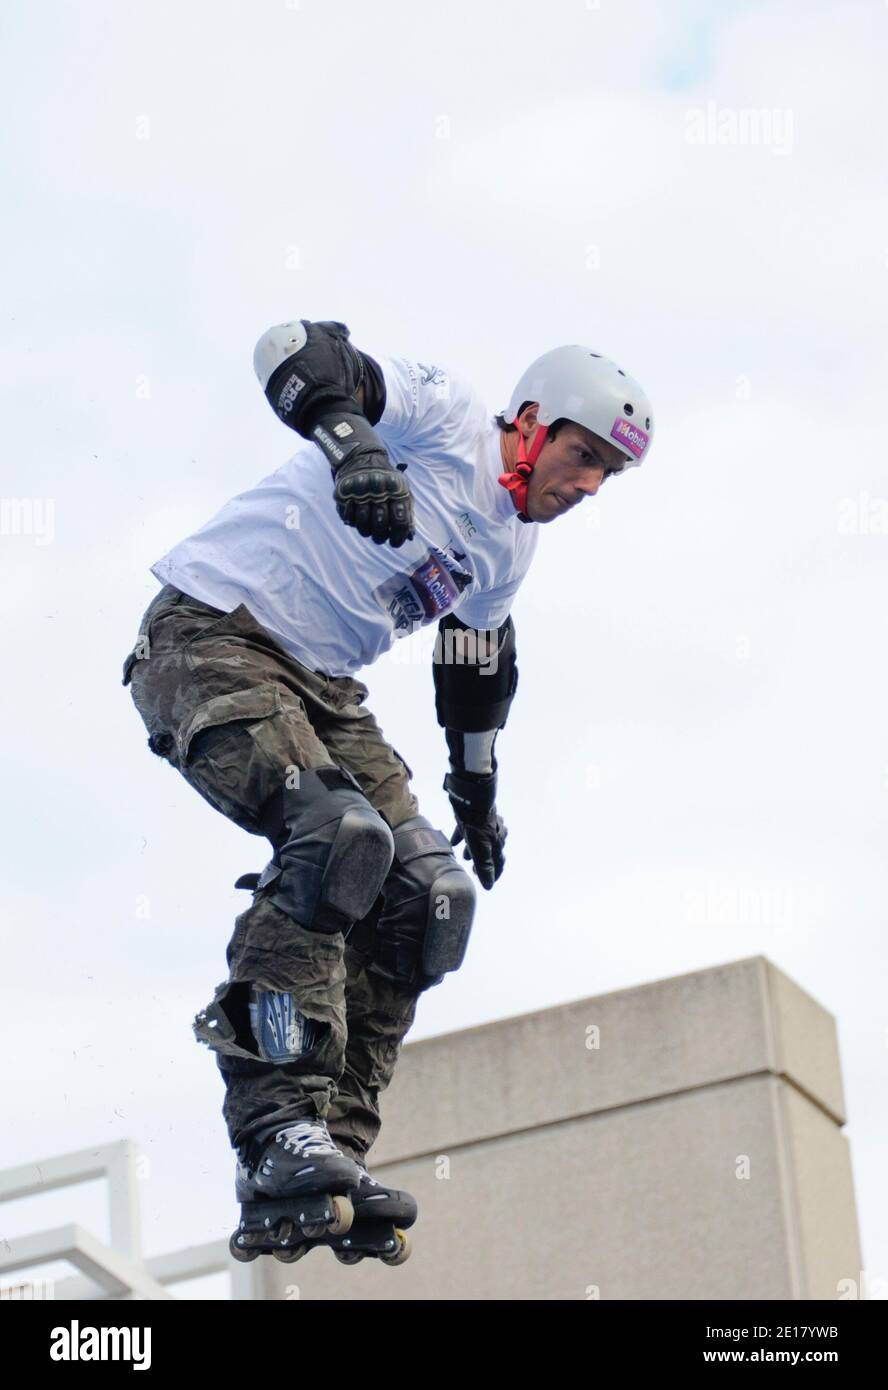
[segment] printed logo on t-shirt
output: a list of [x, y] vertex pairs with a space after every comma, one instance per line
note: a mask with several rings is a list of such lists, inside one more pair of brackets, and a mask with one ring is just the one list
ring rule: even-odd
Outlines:
[[447, 381], [446, 372], [434, 365], [428, 366], [418, 361], [417, 365], [420, 369], [422, 373], [421, 382], [422, 386], [431, 384], [437, 386], [442, 385]]
[[432, 386], [436, 399], [440, 400], [447, 399], [450, 388], [448, 375], [445, 370], [433, 365], [429, 366], [422, 363], [416, 363], [422, 374], [420, 382], [421, 386]]
[[431, 547], [422, 560], [408, 571], [391, 576], [373, 591], [373, 597], [390, 618], [397, 638], [408, 636], [420, 626], [433, 621], [449, 610], [462, 592], [472, 581], [472, 576], [449, 559], [447, 555], [436, 547]]

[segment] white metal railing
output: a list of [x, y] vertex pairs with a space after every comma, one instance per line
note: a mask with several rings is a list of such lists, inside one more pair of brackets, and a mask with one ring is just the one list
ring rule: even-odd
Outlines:
[[166, 1286], [223, 1271], [229, 1274], [233, 1299], [247, 1300], [267, 1296], [261, 1269], [233, 1261], [226, 1241], [219, 1240], [143, 1260], [141, 1253], [141, 1231], [137, 1171], [138, 1150], [130, 1140], [70, 1153], [0, 1171], [0, 1204], [97, 1179], [107, 1179], [110, 1228], [109, 1246], [75, 1223], [0, 1241], [0, 1299], [28, 1297], [28, 1285], [8, 1283], [6, 1276], [16, 1271], [65, 1259], [81, 1272], [54, 1285], [50, 1296], [56, 1299], [115, 1299], [164, 1300], [174, 1298]]

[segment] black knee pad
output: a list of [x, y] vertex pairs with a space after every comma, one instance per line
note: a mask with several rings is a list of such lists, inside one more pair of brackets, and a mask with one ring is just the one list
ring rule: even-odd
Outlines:
[[276, 846], [275, 857], [259, 879], [259, 888], [267, 891], [272, 902], [307, 930], [331, 933], [347, 930], [371, 909], [391, 866], [394, 850], [392, 831], [366, 798], [356, 780], [346, 770], [331, 766], [300, 772], [298, 788], [283, 788], [266, 810], [262, 828]]
[[384, 906], [377, 923], [373, 962], [368, 968], [407, 988], [425, 989], [442, 981], [444, 974], [460, 967], [466, 951], [476, 904], [476, 892], [471, 879], [458, 864], [448, 838], [420, 815], [401, 823], [394, 831], [395, 858], [383, 888]]

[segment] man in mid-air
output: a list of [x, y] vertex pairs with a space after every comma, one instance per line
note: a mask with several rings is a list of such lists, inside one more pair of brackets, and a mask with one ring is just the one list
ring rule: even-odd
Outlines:
[[[228, 977], [195, 1022], [196, 1036], [214, 1050], [226, 1089], [223, 1111], [237, 1162], [242, 1221], [231, 1247], [238, 1259], [269, 1251], [290, 1260], [319, 1240], [348, 1262], [369, 1253], [398, 1264], [410, 1250], [403, 1231], [417, 1216], [411, 1195], [381, 1186], [366, 1171], [366, 1156], [380, 1129], [379, 1094], [389, 1083], [420, 994], [462, 963], [475, 910], [475, 887], [452, 850], [458, 843], [487, 891], [503, 872], [506, 829], [496, 805], [496, 736], [505, 723], [518, 681], [512, 604], [545, 525], [594, 494], [609, 476], [643, 462], [653, 435], [652, 407], [640, 386], [614, 363], [582, 346], [562, 346], [537, 358], [518, 381], [507, 409], [494, 417], [467, 382], [442, 367], [360, 352], [342, 323], [300, 320], [268, 330], [255, 349], [255, 370], [274, 413], [305, 440], [281, 468], [238, 496], [151, 568], [164, 586], [148, 608], [123, 672], [155, 753], [171, 763], [209, 803], [245, 830], [269, 839], [274, 855], [262, 874], [238, 880], [254, 894], [227, 947]], [[451, 839], [420, 814], [405, 761], [383, 736], [355, 674], [418, 627], [438, 622], [433, 671], [437, 720], [445, 730], [450, 768], [444, 782], [457, 824]]]

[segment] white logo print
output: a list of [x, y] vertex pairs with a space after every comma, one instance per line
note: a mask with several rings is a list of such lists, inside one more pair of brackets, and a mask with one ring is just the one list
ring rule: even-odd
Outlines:
[[151, 1327], [104, 1327], [82, 1326], [75, 1318], [68, 1327], [58, 1326], [52, 1329], [49, 1354], [52, 1361], [118, 1361], [131, 1362], [134, 1370], [148, 1370], [151, 1366]]
[[281, 393], [279, 400], [279, 410], [288, 413], [292, 410], [293, 405], [298, 394], [305, 387], [305, 382], [299, 378], [295, 374], [288, 379], [286, 386]]
[[330, 435], [321, 425], [315, 426], [314, 435], [318, 442], [322, 444], [332, 456], [338, 460], [342, 460], [345, 456], [344, 452], [338, 447]]

